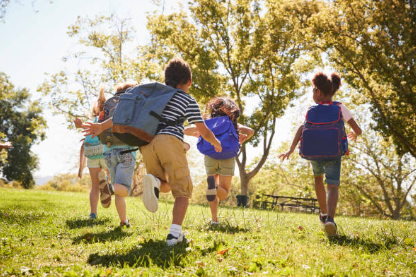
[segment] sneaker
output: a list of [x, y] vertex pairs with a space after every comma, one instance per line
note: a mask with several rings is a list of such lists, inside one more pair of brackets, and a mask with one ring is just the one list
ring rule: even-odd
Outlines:
[[328, 237], [332, 237], [337, 235], [337, 226], [333, 219], [329, 217], [328, 216], [324, 226]]
[[90, 213], [89, 215], [89, 219], [95, 220], [97, 217], [98, 216], [94, 213]]
[[173, 246], [179, 243], [185, 242], [187, 245], [188, 241], [186, 238], [184, 233], [182, 233], [178, 236], [180, 237], [175, 237], [171, 234], [169, 233], [166, 240], [168, 246]]
[[215, 200], [217, 194], [216, 181], [214, 176], [208, 176], [207, 179], [208, 187], [206, 193], [206, 197], [209, 202], [211, 202]]
[[105, 208], [106, 208], [110, 207], [111, 203], [111, 195], [113, 194], [110, 189], [110, 185], [108, 182], [104, 172], [102, 171], [101, 171], [98, 176], [99, 181], [100, 199], [101, 205]]
[[220, 222], [219, 221], [215, 222], [216, 221], [211, 221], [210, 225], [214, 227], [217, 226], [221, 225], [220, 224]]
[[319, 217], [320, 221], [323, 225], [325, 225], [327, 218], [327, 214], [325, 214], [319, 213]]
[[143, 202], [146, 208], [149, 212], [155, 213], [158, 209], [158, 202], [159, 194], [160, 180], [151, 174], [148, 174], [143, 177]]
[[126, 228], [130, 228], [131, 225], [130, 224], [128, 218], [127, 221], [121, 221], [120, 223], [120, 227], [124, 227], [125, 225]]

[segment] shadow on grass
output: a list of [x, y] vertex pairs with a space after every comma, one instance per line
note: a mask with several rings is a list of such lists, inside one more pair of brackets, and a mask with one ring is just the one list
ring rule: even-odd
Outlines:
[[172, 265], [177, 266], [181, 266], [181, 262], [187, 254], [186, 247], [188, 246], [184, 243], [181, 243], [173, 247], [168, 247], [165, 241], [157, 241], [149, 240], [138, 245], [127, 253], [121, 254], [108, 254], [102, 255], [95, 253], [90, 255], [87, 262], [91, 265], [101, 265], [106, 267], [113, 266], [123, 266], [127, 265], [130, 267], [151, 267], [156, 265], [161, 268], [167, 268]]
[[377, 252], [381, 250], [389, 250], [391, 249], [393, 245], [397, 243], [395, 240], [388, 240], [384, 243], [376, 243], [372, 241], [366, 240], [359, 238], [354, 238], [348, 237], [344, 235], [340, 235], [336, 237], [330, 237], [329, 240], [331, 244], [335, 244], [343, 246], [348, 246], [356, 248], [361, 248], [366, 251], [367, 251], [372, 254]]
[[71, 229], [73, 229], [85, 227], [89, 227], [97, 225], [104, 225], [109, 222], [109, 218], [101, 218], [93, 220], [94, 219], [90, 219], [86, 218], [88, 219], [76, 219], [66, 220], [66, 222], [67, 226]]
[[73, 240], [73, 244], [78, 244], [82, 243], [86, 244], [90, 244], [109, 241], [113, 241], [120, 240], [131, 235], [132, 234], [123, 231], [121, 227], [116, 228], [109, 231], [98, 233], [87, 233], [81, 236], [75, 237]]
[[249, 232], [250, 230], [249, 228], [245, 228], [237, 226], [233, 226], [229, 223], [228, 222], [224, 223], [220, 223], [219, 225], [209, 225], [208, 230], [216, 231], [225, 233], [232, 234], [243, 232]]

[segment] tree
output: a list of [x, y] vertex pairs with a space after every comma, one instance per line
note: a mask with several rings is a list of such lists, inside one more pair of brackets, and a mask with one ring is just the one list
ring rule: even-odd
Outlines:
[[310, 19], [307, 24], [311, 29], [311, 33], [316, 39], [315, 46], [328, 54], [332, 66], [337, 70], [342, 72], [342, 76], [358, 93], [354, 100], [361, 103], [370, 103], [372, 108], [372, 116], [376, 123], [374, 127], [386, 137], [391, 137], [400, 155], [409, 153], [416, 158], [416, 27], [416, 2], [409, 0], [390, 0], [382, 1], [360, 0], [346, 0], [344, 1], [326, 1], [327, 9], [322, 9], [320, 14]]
[[350, 146], [354, 153], [346, 161], [346, 167], [343, 171], [348, 174], [342, 179], [348, 186], [352, 186], [356, 189], [366, 198], [370, 201], [372, 206], [382, 215], [394, 219], [400, 219], [404, 208], [409, 205], [409, 199], [415, 194], [416, 172], [415, 159], [408, 154], [404, 155], [396, 154], [392, 141], [386, 141], [376, 132], [368, 130], [366, 134], [355, 144]]
[[[276, 119], [281, 116], [291, 100], [299, 94], [302, 86], [301, 73], [308, 71], [313, 63], [300, 58], [309, 50], [309, 44], [304, 38], [301, 22], [316, 13], [317, 7], [311, 2], [241, 0], [234, 1], [196, 0], [189, 4], [189, 12], [183, 10], [169, 15], [161, 15], [153, 14], [148, 17], [148, 27], [152, 37], [151, 44], [145, 50], [155, 63], [163, 63], [175, 54], [180, 56], [191, 65], [194, 83], [189, 92], [204, 104], [212, 96], [227, 95], [235, 99], [240, 109], [241, 123], [253, 127], [255, 134], [251, 142], [255, 146], [262, 144], [260, 158], [256, 164], [248, 167], [247, 147], [243, 144], [237, 160], [241, 181], [241, 195], [248, 195], [249, 181], [259, 172], [268, 157], [276, 129]], [[248, 108], [247, 101], [259, 102], [253, 112]]]
[[94, 103], [98, 98], [99, 88], [101, 84], [111, 87], [120, 82], [124, 82], [128, 80], [135, 80], [139, 81], [146, 76], [140, 74], [142, 70], [139, 63], [128, 57], [129, 52], [125, 49], [134, 48], [131, 44], [134, 34], [134, 30], [129, 22], [129, 19], [121, 19], [114, 15], [109, 16], [98, 16], [93, 19], [78, 17], [77, 21], [72, 25], [68, 27], [68, 35], [78, 39], [80, 49], [63, 58], [65, 62], [75, 62], [79, 65], [77, 72], [69, 71], [61, 71], [50, 76], [38, 89], [46, 96], [50, 96], [50, 107], [56, 113], [64, 115], [68, 122], [68, 126], [73, 128], [72, 120], [76, 117], [87, 119]]
[[7, 163], [4, 159], [0, 161], [0, 166], [2, 173], [9, 181], [13, 180], [20, 181], [25, 189], [34, 186], [34, 180], [31, 172], [37, 167], [38, 161], [36, 155], [31, 152], [31, 147], [37, 142], [45, 138], [44, 130], [46, 127], [46, 120], [41, 116], [42, 110], [38, 101], [29, 101], [30, 95], [27, 89], [15, 88], [6, 74], [0, 72], [0, 134], [3, 134], [7, 140], [13, 144], [12, 148], [7, 150], [8, 154]]

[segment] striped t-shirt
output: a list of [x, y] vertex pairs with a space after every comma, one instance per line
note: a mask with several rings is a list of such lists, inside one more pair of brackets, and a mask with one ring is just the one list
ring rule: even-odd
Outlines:
[[[203, 122], [200, 110], [196, 100], [183, 91], [179, 91], [179, 92], [175, 94], [166, 106], [161, 116], [166, 119], [172, 121], [176, 121], [181, 117], [185, 117], [188, 121], [189, 124]], [[183, 140], [184, 134], [184, 128], [183, 124], [179, 124], [172, 126], [168, 126], [164, 123], [160, 121], [159, 126], [160, 132], [159, 130], [158, 134], [165, 134], [172, 135], [178, 138], [178, 139]]]

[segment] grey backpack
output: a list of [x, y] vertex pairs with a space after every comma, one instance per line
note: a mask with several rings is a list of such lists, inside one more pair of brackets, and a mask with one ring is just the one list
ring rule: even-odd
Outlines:
[[184, 122], [186, 118], [182, 117], [175, 121], [166, 120], [161, 116], [167, 104], [176, 93], [180, 93], [178, 89], [157, 82], [140, 85], [130, 88], [125, 93], [120, 96], [118, 104], [114, 112], [112, 132], [119, 140], [131, 146], [142, 146], [148, 144], [156, 134], [158, 130], [159, 122], [162, 122], [169, 126], [173, 126]]

